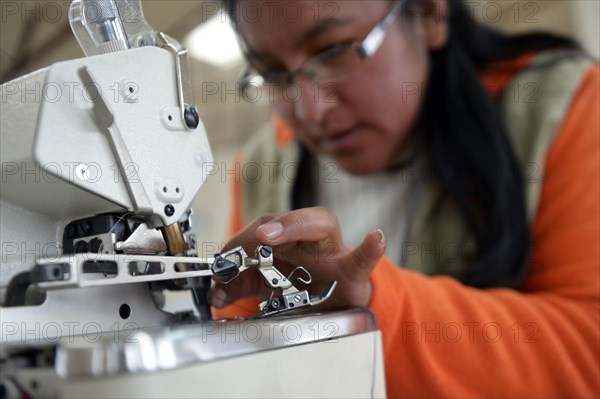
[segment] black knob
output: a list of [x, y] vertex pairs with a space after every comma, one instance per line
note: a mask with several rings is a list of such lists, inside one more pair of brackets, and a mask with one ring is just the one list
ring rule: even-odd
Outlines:
[[186, 107], [185, 111], [184, 112], [184, 117], [186, 124], [189, 128], [194, 129], [199, 125], [199, 116], [195, 108], [193, 107]]

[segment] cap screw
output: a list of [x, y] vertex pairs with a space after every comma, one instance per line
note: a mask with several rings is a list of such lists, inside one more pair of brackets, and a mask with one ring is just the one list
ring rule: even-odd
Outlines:
[[267, 258], [271, 256], [273, 252], [272, 248], [268, 246], [264, 246], [262, 247], [261, 247], [259, 252], [262, 257]]

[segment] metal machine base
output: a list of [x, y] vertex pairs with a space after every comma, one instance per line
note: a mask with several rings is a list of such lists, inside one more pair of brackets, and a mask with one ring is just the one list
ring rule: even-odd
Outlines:
[[[385, 397], [385, 392], [381, 337], [372, 314], [363, 308], [307, 315], [296, 315], [229, 321], [216, 321], [197, 324], [141, 329], [125, 336], [116, 337], [109, 334], [96, 341], [84, 336], [62, 341], [49, 349], [54, 351], [54, 367], [28, 368], [11, 368], [9, 362], [3, 365], [4, 381], [27, 390], [32, 397], [86, 398], [249, 397]], [[17, 353], [22, 346], [12, 343], [3, 348], [4, 354]]]

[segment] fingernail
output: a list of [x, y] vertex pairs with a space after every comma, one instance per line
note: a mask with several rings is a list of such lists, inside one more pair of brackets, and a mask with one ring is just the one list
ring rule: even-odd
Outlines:
[[260, 226], [259, 229], [261, 229], [262, 233], [269, 239], [274, 239], [282, 235], [283, 231], [283, 227], [281, 223], [275, 222], [273, 223], [268, 223]]
[[380, 229], [375, 230], [379, 233], [380, 239], [379, 237], [380, 245], [385, 245], [385, 237], [383, 231]]
[[226, 292], [222, 289], [218, 288], [214, 292], [212, 296], [211, 303], [215, 308], [220, 308], [224, 307], [225, 301], [227, 297], [227, 296]]

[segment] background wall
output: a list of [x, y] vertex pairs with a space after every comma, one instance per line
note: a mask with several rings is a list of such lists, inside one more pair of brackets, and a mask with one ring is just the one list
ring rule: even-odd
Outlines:
[[[219, 244], [225, 239], [230, 200], [229, 189], [232, 176], [226, 172], [234, 169], [233, 158], [235, 153], [253, 131], [269, 119], [269, 108], [264, 104], [251, 104], [245, 102], [233, 93], [235, 82], [243, 66], [239, 63], [223, 68], [217, 68], [201, 61], [190, 60], [197, 105], [208, 132], [218, 170], [201, 191], [196, 200], [195, 210], [202, 228], [201, 242]], [[69, 28], [67, 17], [69, 1], [20, 1], [0, 0], [0, 82], [6, 82], [14, 78], [61, 60], [81, 57], [82, 53]], [[476, 18], [494, 27], [510, 32], [545, 30], [572, 36], [579, 40], [591, 54], [598, 58], [600, 54], [600, 0], [543, 0], [539, 1], [521, 0], [465, 0]], [[146, 0], [142, 2], [146, 19], [154, 28], [182, 41], [188, 32], [214, 14], [218, 6], [217, 1], [161, 0]], [[209, 94], [208, 85], [215, 85], [220, 88], [218, 94]]]

